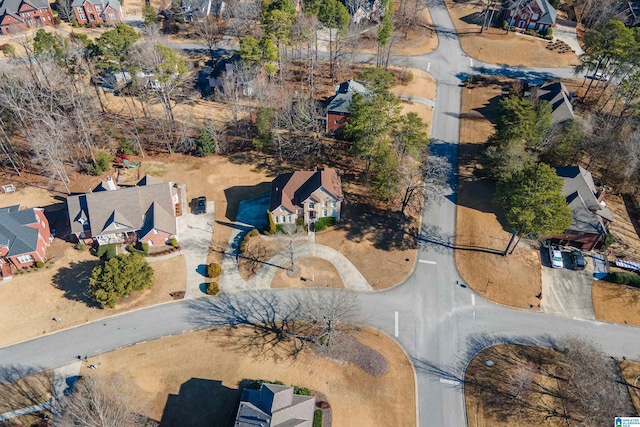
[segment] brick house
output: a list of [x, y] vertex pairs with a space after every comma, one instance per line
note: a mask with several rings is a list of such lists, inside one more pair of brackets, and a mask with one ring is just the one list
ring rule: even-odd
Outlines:
[[72, 233], [81, 241], [96, 242], [100, 245], [105, 244], [122, 242], [129, 238], [154, 246], [166, 245], [171, 237], [175, 236], [177, 228], [176, 217], [179, 200], [177, 189], [172, 182], [164, 182], [157, 178], [147, 175], [134, 186], [128, 187], [119, 187], [110, 179], [98, 185], [92, 193], [69, 196], [66, 201]]
[[234, 427], [254, 427], [258, 426], [269, 427], [312, 427], [315, 405], [315, 397], [293, 394], [294, 388], [290, 386], [285, 386], [273, 384], [263, 384], [260, 390], [255, 390], [247, 388], [243, 389]]
[[522, 30], [531, 29], [539, 31], [544, 31], [548, 28], [554, 26], [556, 22], [557, 11], [551, 5], [547, 0], [509, 0], [506, 5], [505, 12], [505, 19], [510, 25]]
[[38, 261], [46, 261], [46, 250], [52, 239], [48, 221], [44, 214], [43, 209], [35, 208], [19, 210], [19, 205], [0, 208], [0, 261], [3, 278], [10, 277], [12, 264], [16, 269], [32, 266]]
[[563, 233], [550, 236], [552, 240], [560, 244], [573, 246], [588, 251], [592, 250], [604, 241], [607, 231], [606, 227], [612, 220], [612, 214], [603, 201], [605, 194], [603, 190], [597, 188], [590, 173], [582, 167], [576, 166], [556, 167], [556, 174], [564, 180], [562, 192], [572, 213], [572, 222], [569, 228]]
[[71, 4], [77, 21], [80, 25], [89, 24], [93, 26], [98, 24], [111, 25], [115, 25], [121, 22], [122, 18], [122, 11], [120, 3], [118, 0], [73, 0], [72, 4]]
[[54, 25], [53, 14], [48, 0], [2, 0], [0, 3], [0, 34], [4, 35], [17, 33], [32, 28], [42, 27], [46, 25]]
[[327, 99], [326, 114], [326, 132], [333, 132], [343, 128], [349, 116], [352, 98], [355, 93], [359, 93], [367, 98], [371, 98], [371, 92], [361, 84], [353, 80], [349, 80], [336, 86], [336, 94]]
[[317, 168], [312, 171], [299, 171], [279, 175], [271, 182], [270, 203], [270, 211], [275, 224], [295, 223], [299, 218], [303, 218], [303, 224], [314, 223], [318, 218], [333, 217], [337, 222], [340, 218], [341, 206], [343, 195], [340, 178], [336, 170], [331, 168]]

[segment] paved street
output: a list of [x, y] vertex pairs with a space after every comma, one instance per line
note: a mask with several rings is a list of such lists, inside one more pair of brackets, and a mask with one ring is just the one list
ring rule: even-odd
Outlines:
[[[452, 175], [450, 193], [439, 203], [426, 203], [423, 214], [423, 227], [415, 273], [402, 284], [386, 291], [359, 293], [359, 300], [368, 325], [378, 328], [397, 340], [413, 360], [416, 367], [420, 426], [465, 426], [466, 422], [463, 394], [459, 388], [430, 373], [433, 367], [468, 361], [470, 356], [486, 345], [504, 341], [549, 344], [549, 338], [572, 334], [600, 343], [605, 351], [616, 357], [640, 358], [640, 342], [637, 330], [632, 327], [577, 320], [506, 308], [483, 299], [461, 284], [451, 247], [454, 242], [456, 205], [455, 181]], [[217, 323], [207, 316], [206, 303], [215, 299], [202, 298], [195, 300], [183, 300], [127, 313], [9, 347], [0, 349], [0, 368], [19, 365], [31, 367], [47, 368], [67, 364], [81, 354], [89, 356], [163, 336], [209, 327]], [[429, 7], [439, 40], [438, 48], [430, 54], [411, 58], [412, 65], [430, 72], [437, 81], [437, 87], [432, 129], [432, 153], [448, 158], [456, 171], [459, 130], [461, 83], [471, 73], [482, 71], [487, 73], [532, 78], [545, 78], [553, 75], [567, 77], [574, 73], [569, 69], [508, 67], [478, 63], [462, 52], [457, 35], [442, 1], [431, 1]], [[285, 296], [298, 290], [271, 290], [276, 295]], [[232, 298], [245, 298], [247, 294], [237, 293]]]

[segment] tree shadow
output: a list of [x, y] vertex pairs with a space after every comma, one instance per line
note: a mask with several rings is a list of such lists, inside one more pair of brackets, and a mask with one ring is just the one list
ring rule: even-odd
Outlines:
[[241, 390], [224, 386], [220, 380], [215, 380], [199, 378], [192, 378], [182, 384], [178, 394], [169, 394], [167, 401], [160, 423], [160, 427], [199, 427], [204, 425], [218, 427], [229, 427], [233, 425], [241, 395]]
[[484, 13], [479, 12], [475, 12], [468, 15], [462, 17], [459, 19], [467, 24], [475, 24], [479, 26], [481, 25], [484, 19], [483, 14]]
[[492, 98], [482, 107], [473, 109], [473, 111], [480, 113], [481, 117], [476, 116], [471, 113], [467, 113], [465, 118], [476, 120], [482, 120], [482, 117], [490, 122], [495, 125], [497, 125], [499, 121], [500, 117], [500, 107], [499, 103], [504, 97], [501, 95], [497, 95]]
[[227, 199], [227, 205], [225, 214], [225, 218], [231, 221], [236, 221], [236, 219], [241, 201], [248, 200], [269, 192], [271, 183], [269, 182], [263, 182], [258, 184], [250, 186], [234, 186], [224, 190], [226, 201]]
[[39, 368], [16, 365], [0, 366], [0, 413], [16, 410], [51, 401], [54, 380], [52, 371], [43, 371]]
[[468, 251], [488, 253], [488, 254], [503, 255], [503, 251], [493, 248], [474, 245], [456, 244], [454, 235], [449, 233], [443, 232], [439, 226], [426, 224], [421, 224], [420, 233], [417, 238], [419, 248], [424, 249], [429, 249], [437, 253], [441, 253], [443, 254], [450, 253], [455, 250], [462, 251]]
[[89, 294], [89, 281], [93, 268], [100, 264], [100, 260], [88, 260], [90, 261], [72, 262], [67, 266], [60, 268], [53, 277], [52, 282], [57, 288], [63, 291], [65, 298], [81, 302], [92, 308], [99, 308], [103, 307]]

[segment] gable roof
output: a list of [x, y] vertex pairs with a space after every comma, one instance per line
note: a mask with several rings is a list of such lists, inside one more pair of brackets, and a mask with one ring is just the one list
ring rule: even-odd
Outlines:
[[50, 6], [48, 0], [0, 0], [0, 18], [6, 14], [10, 15], [19, 20], [24, 21], [22, 17], [19, 14], [19, 9], [22, 4], [25, 3], [37, 9], [49, 8]]
[[301, 208], [304, 201], [311, 196], [312, 193], [321, 188], [337, 200], [342, 200], [343, 196], [340, 177], [335, 169], [331, 168], [316, 168], [316, 170], [310, 171], [299, 171], [279, 175], [273, 180], [271, 185], [270, 210], [273, 211], [281, 205], [291, 212], [295, 212], [297, 208]]
[[312, 396], [305, 396], [293, 394], [293, 387], [270, 384], [263, 384], [261, 390], [244, 389], [234, 427], [253, 427], [257, 426], [272, 427], [311, 427], [316, 398]]
[[612, 216], [610, 210], [598, 202], [595, 195], [597, 191], [591, 174], [583, 168], [578, 166], [567, 166], [565, 167], [557, 167], [556, 172], [559, 177], [563, 178], [564, 182], [562, 193], [566, 198], [567, 203], [572, 213], [573, 219], [569, 229], [577, 231], [598, 234], [606, 234], [603, 218], [612, 221]]
[[349, 113], [352, 98], [355, 93], [360, 93], [366, 98], [371, 97], [371, 92], [360, 83], [352, 80], [339, 84], [336, 88], [336, 94], [327, 100], [327, 111], [332, 112]]
[[28, 226], [38, 222], [33, 208], [20, 211], [18, 205], [0, 208], [0, 245], [10, 248], [6, 256], [14, 256], [28, 253], [36, 251], [39, 233], [38, 229]]
[[[69, 196], [67, 200], [67, 207], [73, 234], [90, 230], [93, 237], [103, 234], [109, 234], [117, 232], [131, 232], [141, 230], [149, 231], [154, 228], [172, 234], [176, 234], [176, 227], [173, 198], [174, 192], [172, 183], [165, 183], [154, 177], [145, 176], [136, 186], [120, 188], [116, 190], [95, 192], [79, 195]], [[82, 219], [87, 221], [88, 225], [84, 226]]]
[[519, 7], [521, 12], [526, 6], [531, 10], [533, 2], [536, 4], [538, 9], [542, 12], [540, 18], [536, 22], [549, 25], [555, 25], [557, 14], [556, 9], [550, 4], [548, 0], [525, 0], [522, 2], [519, 0], [511, 0], [507, 8], [512, 10]]
[[102, 5], [105, 10], [110, 6], [117, 11], [121, 11], [121, 6], [119, 0], [73, 0], [70, 6], [75, 7], [82, 6], [86, 3], [93, 5]]
[[564, 84], [559, 81], [553, 81], [549, 82], [546, 82], [538, 87], [538, 98], [546, 101], [550, 103], [552, 108], [552, 123], [555, 125], [571, 119], [575, 119], [575, 115], [573, 110], [573, 106], [571, 100], [571, 95]]

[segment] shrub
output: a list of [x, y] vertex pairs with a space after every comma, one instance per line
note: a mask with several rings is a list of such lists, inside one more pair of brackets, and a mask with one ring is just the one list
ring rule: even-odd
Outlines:
[[75, 249], [76, 249], [81, 251], [86, 249], [86, 244], [83, 242], [79, 242], [75, 245]]
[[322, 427], [323, 411], [319, 409], [316, 409], [314, 412], [313, 423], [313, 427]]
[[2, 51], [6, 57], [14, 57], [16, 53], [15, 50], [14, 46], [10, 44], [4, 44], [2, 47]]
[[117, 255], [116, 245], [114, 244], [105, 244], [107, 245], [102, 245], [97, 248], [95, 255], [97, 256], [101, 259], [107, 261], [113, 258]]
[[544, 33], [544, 36], [551, 36], [552, 38], [553, 34], [553, 31], [551, 27], [549, 27], [549, 29], [548, 27]]
[[276, 232], [281, 233], [285, 233], [285, 232], [284, 228], [282, 224], [277, 224], [276, 227]]
[[296, 218], [296, 225], [300, 227], [304, 226], [304, 217], [300, 217]]
[[258, 230], [254, 228], [255, 229], [253, 229], [247, 234], [251, 237], [255, 237], [259, 235], [260, 234]]
[[62, 20], [59, 16], [55, 16], [54, 19], [54, 23], [56, 26], [61, 24], [62, 22]]
[[102, 263], [94, 268], [89, 282], [90, 286], [90, 293], [98, 302], [107, 307], [114, 307], [119, 298], [128, 296], [133, 292], [142, 290], [151, 287], [154, 271], [143, 257], [137, 254], [127, 255], [122, 254], [110, 260]]
[[276, 229], [276, 225], [274, 221], [273, 217], [270, 211], [268, 210], [266, 211], [267, 219], [267, 224], [265, 227], [265, 232], [270, 233], [268, 234], [273, 234], [277, 231]]
[[603, 248], [606, 249], [615, 241], [613, 237], [610, 233], [607, 232], [603, 243]]
[[220, 291], [220, 290], [219, 286], [217, 282], [211, 282], [207, 284], [206, 289], [206, 294], [209, 295], [213, 296], [217, 295]]
[[294, 386], [294, 394], [306, 396], [311, 396], [311, 392], [308, 388], [304, 387], [302, 387]]
[[175, 237], [171, 237], [169, 240], [169, 245], [175, 248], [176, 247], [178, 247], [178, 242], [176, 238]]
[[605, 279], [610, 282], [619, 284], [628, 285], [634, 287], [640, 288], [640, 275], [635, 273], [623, 272], [614, 272], [607, 275]]
[[206, 274], [208, 278], [214, 278], [220, 276], [222, 270], [220, 265], [216, 263], [210, 263], [207, 267], [207, 269]]
[[325, 217], [318, 219], [315, 224], [314, 231], [320, 231], [327, 227], [334, 226], [336, 222], [336, 221], [335, 217]]
[[412, 72], [408, 70], [404, 70], [399, 73], [398, 78], [401, 83], [406, 84], [410, 83], [414, 78], [414, 76]]
[[506, 31], [509, 26], [508, 22], [505, 19], [502, 24], [502, 29]]
[[533, 36], [537, 36], [538, 34], [536, 30], [530, 29], [526, 29], [524, 33], [527, 35]]
[[[135, 151], [133, 143], [124, 139], [122, 139], [118, 141], [118, 152], [119, 152], [126, 155], [133, 155]], [[121, 157], [125, 158], [124, 156]]]
[[245, 235], [240, 244], [239, 249], [240, 253], [243, 253], [248, 242], [254, 237], [259, 235], [259, 233], [257, 229], [252, 229], [250, 232]]
[[141, 243], [140, 248], [145, 255], [148, 254], [149, 248], [149, 244], [147, 243]]
[[40, 260], [36, 261], [35, 266], [35, 267], [39, 269], [43, 268], [45, 264], [44, 263], [43, 261]]
[[[143, 256], [147, 256], [148, 254], [148, 252], [143, 251], [145, 250], [138, 249], [130, 245], [126, 245], [125, 249], [132, 254], [138, 254]], [[148, 249], [148, 244], [147, 247]]]
[[551, 35], [546, 35], [542, 36], [542, 38], [548, 40], [552, 40], [553, 38], [553, 36]]

